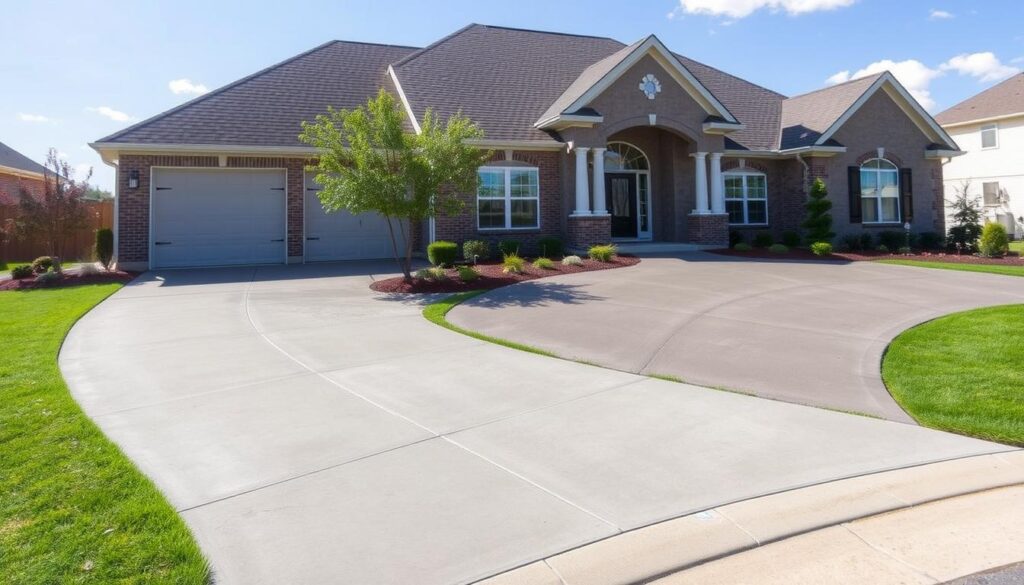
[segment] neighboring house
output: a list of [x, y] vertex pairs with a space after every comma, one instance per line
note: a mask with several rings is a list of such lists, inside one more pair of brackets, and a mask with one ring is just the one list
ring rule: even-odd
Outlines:
[[411, 236], [420, 250], [428, 240], [517, 239], [528, 248], [545, 235], [561, 236], [572, 248], [607, 241], [655, 241], [726, 245], [730, 230], [782, 232], [800, 230], [809, 182], [822, 177], [829, 189], [837, 234], [898, 229], [908, 220], [916, 231], [944, 231], [941, 160], [957, 153], [957, 145], [888, 72], [790, 98], [671, 52], [653, 35], [629, 45], [607, 38], [471, 25], [422, 49], [352, 42], [330, 42], [100, 140], [92, 145], [117, 171], [117, 255], [121, 266], [129, 269], [226, 264], [271, 263], [387, 257], [391, 250], [384, 222], [372, 215], [325, 214], [317, 198], [317, 186], [304, 169], [318, 154], [297, 139], [301, 124], [331, 106], [348, 109], [364, 103], [382, 87], [399, 97], [409, 115], [409, 131], [416, 131], [427, 107], [444, 116], [460, 110], [482, 127], [486, 137], [475, 144], [494, 151], [493, 161], [481, 168], [479, 192], [466, 194], [466, 213], [414, 226]]
[[964, 184], [969, 184], [969, 194], [982, 199], [985, 221], [1002, 223], [1013, 238], [1024, 238], [1024, 73], [1020, 73], [960, 103], [937, 115], [936, 119], [967, 153], [945, 166], [945, 190], [947, 198], [953, 197]]
[[18, 203], [21, 191], [25, 190], [37, 195], [42, 193], [46, 168], [6, 145], [0, 142], [0, 205], [12, 205]]

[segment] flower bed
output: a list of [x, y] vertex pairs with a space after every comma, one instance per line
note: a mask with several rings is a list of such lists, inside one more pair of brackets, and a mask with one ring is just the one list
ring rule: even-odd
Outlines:
[[755, 248], [748, 251], [739, 251], [732, 249], [722, 249], [710, 250], [711, 253], [727, 256], [760, 259], [795, 260], [852, 261], [905, 260], [1009, 266], [1024, 266], [1024, 258], [1013, 252], [1001, 258], [989, 258], [967, 254], [961, 254], [942, 252], [925, 252], [921, 251], [910, 254], [902, 254], [887, 252], [868, 251], [848, 252], [836, 252], [827, 256], [817, 256], [805, 249], [792, 249], [784, 253], [774, 253], [764, 248]]
[[639, 263], [640, 259], [636, 257], [619, 255], [607, 263], [584, 258], [581, 265], [564, 265], [559, 261], [555, 261], [553, 269], [534, 268], [530, 263], [526, 264], [522, 273], [516, 274], [507, 274], [502, 271], [502, 264], [499, 260], [477, 264], [474, 268], [481, 275], [478, 279], [463, 282], [458, 276], [457, 269], [451, 268], [445, 270], [446, 279], [440, 281], [414, 278], [412, 283], [406, 283], [402, 277], [397, 277], [375, 281], [369, 286], [373, 291], [391, 293], [455, 293], [473, 290], [492, 289], [524, 281], [565, 274], [610, 269], [631, 266]]
[[129, 282], [136, 274], [119, 271], [111, 271], [85, 275], [69, 272], [62, 273], [59, 279], [51, 282], [39, 281], [36, 276], [20, 279], [11, 279], [0, 282], [0, 291], [37, 289], [38, 288], [59, 288], [73, 286]]

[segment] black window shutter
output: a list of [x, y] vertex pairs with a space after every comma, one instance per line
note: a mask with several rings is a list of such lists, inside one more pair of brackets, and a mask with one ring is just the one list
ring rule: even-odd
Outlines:
[[909, 222], [913, 220], [913, 199], [912, 176], [912, 170], [909, 168], [903, 168], [899, 170], [900, 192], [901, 200], [900, 204], [902, 217], [902, 222]]
[[849, 207], [850, 223], [862, 223], [861, 191], [860, 176], [860, 166], [848, 166]]

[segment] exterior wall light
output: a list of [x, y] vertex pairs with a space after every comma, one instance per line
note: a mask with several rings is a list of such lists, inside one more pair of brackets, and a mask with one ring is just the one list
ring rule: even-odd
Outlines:
[[129, 172], [128, 187], [130, 189], [137, 189], [139, 186], [139, 170], [133, 170]]

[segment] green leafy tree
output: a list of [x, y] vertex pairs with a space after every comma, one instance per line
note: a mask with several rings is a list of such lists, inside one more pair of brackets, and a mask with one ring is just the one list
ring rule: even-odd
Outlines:
[[830, 242], [835, 235], [831, 230], [833, 219], [829, 212], [832, 207], [832, 203], [828, 198], [827, 188], [822, 178], [817, 178], [812, 184], [808, 201], [805, 205], [807, 216], [802, 226], [806, 231], [807, 242], [811, 244], [818, 242]]
[[964, 181], [955, 191], [954, 197], [945, 201], [951, 211], [950, 217], [951, 225], [948, 231], [948, 240], [951, 245], [963, 250], [972, 251], [976, 249], [978, 240], [982, 232], [982, 210], [980, 198], [970, 196], [970, 181]]
[[[453, 214], [461, 212], [466, 202], [460, 195], [477, 190], [477, 169], [491, 157], [491, 152], [467, 145], [467, 140], [482, 138], [483, 132], [470, 120], [459, 112], [443, 122], [430, 109], [426, 111], [418, 134], [406, 133], [404, 129], [405, 114], [391, 94], [382, 89], [375, 98], [352, 110], [328, 108], [328, 113], [317, 116], [314, 122], [303, 122], [300, 140], [322, 150], [317, 164], [310, 169], [317, 171], [316, 180], [322, 187], [318, 196], [326, 211], [333, 212], [344, 209], [352, 213], [378, 212], [387, 219], [395, 257], [407, 282], [412, 280], [412, 238], [408, 237], [412, 225], [442, 213]], [[405, 240], [404, 250], [399, 250], [399, 237]]]

